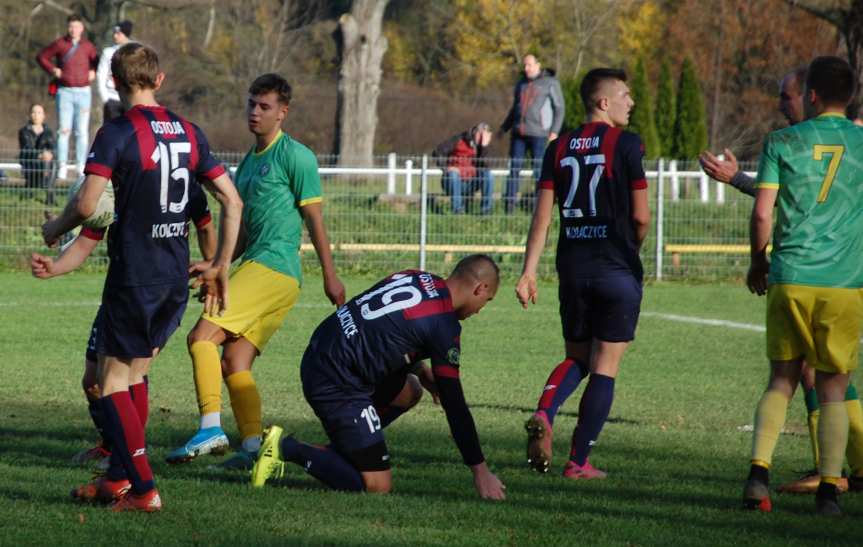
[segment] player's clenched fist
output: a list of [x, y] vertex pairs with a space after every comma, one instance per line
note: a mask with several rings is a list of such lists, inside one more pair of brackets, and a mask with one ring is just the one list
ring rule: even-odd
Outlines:
[[54, 262], [52, 258], [41, 255], [37, 253], [32, 253], [31, 258], [31, 272], [33, 276], [42, 279], [47, 279], [53, 277], [53, 270]]

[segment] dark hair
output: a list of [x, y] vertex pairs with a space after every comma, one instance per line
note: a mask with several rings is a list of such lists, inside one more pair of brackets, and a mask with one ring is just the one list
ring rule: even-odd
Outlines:
[[160, 71], [158, 55], [152, 48], [136, 42], [131, 42], [120, 47], [114, 54], [111, 60], [111, 71], [117, 87], [130, 93], [134, 88], [143, 89], [155, 89], [157, 77]]
[[288, 105], [292, 97], [292, 89], [289, 83], [281, 76], [275, 73], [268, 73], [257, 77], [249, 87], [248, 92], [251, 95], [260, 95], [275, 91], [278, 97], [278, 102], [284, 105]]
[[115, 24], [113, 28], [113, 32], [119, 32], [123, 34], [127, 37], [131, 37], [133, 27], [133, 23], [128, 20], [124, 20]]
[[67, 24], [75, 21], [80, 22], [84, 25], [84, 21], [83, 19], [80, 15], [73, 13], [74, 14], [70, 14], [67, 18]]
[[848, 62], [841, 58], [833, 56], [824, 56], [816, 58], [810, 63], [806, 79], [806, 88], [815, 91], [818, 97], [823, 103], [831, 105], [846, 105], [851, 99], [855, 91], [855, 77], [852, 69]]
[[589, 113], [595, 109], [595, 96], [601, 84], [608, 80], [618, 80], [624, 82], [628, 79], [626, 73], [623, 69], [607, 68], [596, 68], [589, 71], [584, 77], [581, 83], [580, 90], [580, 95], [586, 110]]
[[451, 275], [453, 277], [471, 277], [476, 279], [482, 281], [484, 276], [493, 273], [495, 282], [499, 283], [500, 275], [499, 267], [489, 255], [483, 254], [472, 254], [461, 259], [454, 268]]

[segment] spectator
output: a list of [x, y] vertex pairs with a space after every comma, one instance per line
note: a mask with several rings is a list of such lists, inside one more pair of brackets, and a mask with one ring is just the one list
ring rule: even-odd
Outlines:
[[25, 181], [26, 188], [46, 188], [47, 192], [46, 203], [53, 206], [54, 166], [54, 157], [53, 153], [55, 144], [54, 132], [45, 123], [45, 111], [43, 105], [36, 103], [30, 106], [29, 117], [29, 122], [19, 130], [18, 136], [19, 144], [19, 161]]
[[522, 167], [527, 150], [530, 150], [534, 165], [534, 171], [537, 176], [537, 168], [543, 157], [547, 143], [557, 138], [563, 124], [565, 107], [560, 84], [551, 70], [543, 70], [534, 55], [528, 54], [523, 57], [524, 75], [515, 86], [513, 104], [501, 127], [502, 132], [511, 131], [510, 158], [510, 173], [506, 183], [505, 198], [505, 207], [507, 214], [513, 211], [519, 186], [519, 173]]
[[490, 171], [486, 167], [483, 159], [491, 142], [492, 133], [487, 123], [481, 122], [469, 130], [451, 137], [437, 146], [432, 154], [444, 169], [442, 184], [443, 189], [451, 198], [453, 214], [463, 214], [465, 210], [463, 199], [464, 195], [471, 196], [478, 190], [482, 192], [481, 207], [481, 214], [490, 214], [492, 207], [493, 179]]
[[80, 16], [74, 14], [67, 17], [67, 34], [57, 39], [39, 52], [36, 60], [44, 70], [53, 76], [57, 87], [56, 98], [58, 125], [57, 159], [60, 166], [58, 177], [66, 179], [66, 174], [70, 135], [74, 127], [76, 137], [75, 148], [77, 169], [83, 173], [89, 140], [88, 136], [91, 96], [90, 82], [95, 79], [98, 54], [94, 45], [83, 36], [85, 29], [83, 21]]
[[124, 111], [120, 98], [116, 90], [111, 71], [111, 60], [114, 54], [119, 47], [129, 42], [133, 26], [132, 22], [125, 20], [117, 23], [113, 28], [112, 38], [114, 45], [104, 48], [100, 56], [97, 72], [97, 83], [99, 94], [103, 104], [103, 123], [122, 115]]

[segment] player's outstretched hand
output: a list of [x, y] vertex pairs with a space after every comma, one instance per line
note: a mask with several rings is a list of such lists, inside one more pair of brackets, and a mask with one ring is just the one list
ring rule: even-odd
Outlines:
[[736, 157], [727, 147], [723, 152], [725, 157], [724, 159], [720, 159], [708, 151], [704, 151], [698, 158], [706, 174], [717, 181], [725, 183], [729, 183], [739, 169]]
[[341, 306], [344, 304], [346, 291], [344, 286], [340, 279], [335, 275], [324, 277], [324, 291], [330, 302], [336, 306]]
[[190, 263], [188, 271], [189, 278], [193, 280], [190, 285], [190, 289], [199, 289], [195, 296], [195, 297], [198, 302], [205, 302], [207, 294], [207, 287], [203, 285], [203, 280], [201, 274], [208, 269], [212, 267], [212, 262], [210, 261], [203, 260]]
[[506, 487], [488, 468], [486, 463], [484, 462], [475, 466], [471, 467], [474, 475], [474, 483], [477, 491], [481, 498], [485, 499], [500, 500], [504, 500]]
[[768, 285], [767, 281], [769, 269], [769, 265], [765, 260], [751, 263], [747, 276], [747, 285], [750, 291], [760, 296], [766, 294]]
[[54, 262], [52, 258], [41, 255], [37, 253], [32, 253], [31, 258], [31, 271], [33, 276], [40, 279], [47, 279], [54, 276], [53, 272]]
[[528, 308], [528, 302], [536, 304], [538, 292], [535, 275], [523, 274], [518, 281], [515, 291], [518, 300], [525, 310]]
[[211, 266], [202, 272], [198, 277], [204, 297], [204, 312], [210, 315], [221, 315], [228, 308], [228, 268]]

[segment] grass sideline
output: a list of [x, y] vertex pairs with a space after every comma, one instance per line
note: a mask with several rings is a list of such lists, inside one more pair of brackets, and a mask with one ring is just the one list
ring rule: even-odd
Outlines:
[[[555, 461], [550, 475], [531, 474], [525, 466], [523, 422], [532, 410], [544, 379], [562, 355], [554, 285], [542, 284], [538, 307], [523, 313], [512, 298], [512, 280], [504, 282], [497, 298], [478, 316], [464, 323], [462, 375], [487, 459], [509, 489], [504, 503], [481, 502], [450, 438], [443, 413], [426, 399], [386, 430], [394, 465], [395, 493], [387, 497], [329, 492], [295, 468], [284, 485], [253, 491], [242, 476], [208, 471], [214, 457], [175, 467], [163, 463], [166, 452], [186, 439], [196, 426], [196, 404], [184, 339], [200, 305], [191, 303], [184, 322], [152, 369], [149, 448], [165, 509], [159, 515], [113, 515], [103, 508], [76, 505], [67, 499], [69, 488], [90, 478], [87, 471], [70, 465], [70, 457], [95, 439], [79, 386], [83, 350], [104, 277], [87, 272], [45, 282], [17, 273], [0, 273], [5, 296], [0, 305], [5, 332], [0, 352], [4, 375], [0, 388], [0, 544], [149, 544], [524, 545], [590, 544], [595, 545], [754, 545], [857, 544], [863, 495], [843, 495], [844, 519], [827, 521], [812, 515], [812, 497], [777, 496], [770, 516], [738, 509], [752, 435], [738, 429], [751, 422], [756, 401], [767, 379], [761, 332], [677, 322], [646, 313], [623, 366], [610, 419], [591, 460], [611, 475], [605, 482], [573, 483], [560, 478], [582, 387], [556, 420]], [[297, 365], [311, 331], [329, 311], [317, 278], [309, 276], [299, 304], [255, 367], [267, 422], [278, 423], [307, 441], [323, 441], [325, 435], [301, 395]], [[648, 312], [693, 316], [761, 324], [764, 304], [739, 285], [647, 285], [643, 309]], [[789, 411], [788, 434], [781, 436], [775, 460], [774, 485], [795, 477], [795, 471], [811, 467], [802, 400], [798, 394]], [[346, 278], [349, 294], [356, 294], [376, 279], [369, 277]], [[224, 420], [233, 442], [237, 437], [229, 409]]]

